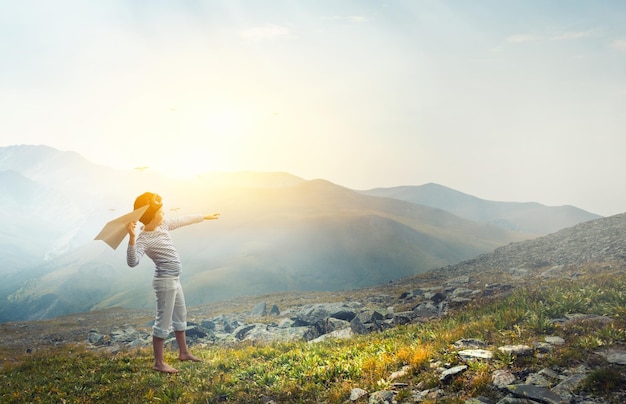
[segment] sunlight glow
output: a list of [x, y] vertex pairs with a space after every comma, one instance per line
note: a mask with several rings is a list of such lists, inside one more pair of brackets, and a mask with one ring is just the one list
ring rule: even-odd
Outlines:
[[[176, 108], [176, 134], [171, 134], [166, 136], [167, 141], [159, 145], [158, 154], [164, 154], [169, 150], [172, 158], [165, 162], [159, 162], [156, 167], [166, 174], [178, 178], [189, 178], [210, 171], [227, 170], [238, 165], [241, 156], [240, 149], [246, 144], [246, 139], [257, 135], [255, 125], [257, 119], [256, 114], [252, 108], [241, 105], [225, 103], [218, 104], [198, 103], [186, 107]], [[191, 141], [181, 142], [181, 139], [191, 139]]]

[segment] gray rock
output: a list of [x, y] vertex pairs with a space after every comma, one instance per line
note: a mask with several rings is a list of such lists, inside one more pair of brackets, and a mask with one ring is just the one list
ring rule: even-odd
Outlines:
[[324, 341], [331, 339], [347, 339], [351, 338], [354, 334], [351, 328], [346, 328], [341, 330], [337, 330], [310, 340], [309, 343], [316, 343]]
[[586, 375], [584, 374], [573, 374], [554, 387], [552, 391], [560, 396], [564, 400], [570, 402], [574, 394], [577, 389], [585, 379]]
[[490, 351], [482, 349], [470, 349], [468, 350], [463, 350], [458, 352], [458, 355], [462, 358], [466, 360], [471, 359], [492, 359], [494, 354]]
[[561, 404], [561, 398], [559, 395], [544, 387], [522, 384], [515, 385], [508, 385], [507, 390], [511, 392], [515, 397], [529, 399], [548, 404]]
[[533, 354], [533, 350], [530, 346], [524, 345], [507, 345], [498, 348], [501, 352], [515, 355], [520, 356], [529, 356]]
[[329, 333], [334, 331], [343, 329], [351, 327], [350, 326], [350, 322], [331, 317], [330, 317], [326, 320], [325, 329], [325, 333]]
[[499, 404], [537, 404], [537, 402], [533, 400], [529, 399], [521, 398], [516, 398], [511, 395], [508, 396], [503, 398], [496, 403]]
[[371, 404], [392, 404], [394, 397], [395, 393], [393, 391], [383, 390], [382, 391], [378, 391], [373, 393], [370, 395], [368, 403]]
[[241, 325], [238, 320], [232, 319], [225, 315], [221, 315], [216, 317], [211, 320], [215, 325], [215, 331], [222, 331], [226, 333], [232, 333], [235, 329]]
[[191, 325], [186, 328], [185, 333], [187, 338], [196, 339], [206, 338], [209, 334], [203, 328], [197, 325]]
[[147, 333], [142, 333], [138, 331], [131, 327], [120, 330], [113, 331], [109, 334], [110, 338], [113, 343], [119, 343], [123, 344], [131, 342], [138, 339], [143, 339]]
[[411, 368], [410, 366], [403, 366], [403, 368], [401, 370], [393, 372], [388, 378], [388, 380], [395, 380], [399, 378], [401, 378], [409, 374], [409, 372]]
[[216, 326], [214, 322], [210, 320], [202, 320], [200, 323], [201, 327], [208, 330], [215, 330]]
[[360, 388], [353, 388], [350, 395], [350, 401], [356, 401], [363, 397], [367, 395], [369, 393], [365, 390]]
[[425, 390], [418, 392], [413, 395], [414, 402], [422, 402], [426, 400], [430, 400], [435, 402], [439, 399], [445, 397], [445, 391], [438, 388]]
[[556, 381], [559, 380], [559, 374], [551, 369], [547, 368], [545, 368], [541, 370], [537, 373], [552, 381]]
[[530, 374], [529, 374], [525, 381], [525, 384], [539, 386], [549, 388], [553, 385], [552, 384], [547, 378], [542, 375], [538, 373], [532, 373]]
[[473, 290], [466, 288], [462, 287], [460, 288], [456, 288], [452, 293], [452, 297], [455, 298], [465, 298], [469, 297], [473, 294]]
[[280, 315], [280, 311], [277, 305], [275, 304], [273, 304], [269, 311], [269, 315], [272, 316], [278, 316]]
[[383, 315], [377, 311], [369, 309], [362, 311], [357, 315], [359, 319], [363, 324], [374, 323], [374, 322], [383, 320]]
[[324, 303], [322, 304], [316, 304], [304, 306], [296, 314], [296, 318], [302, 322], [302, 325], [308, 325], [322, 323], [329, 317], [333, 316], [334, 318], [345, 319], [340, 317], [350, 316], [355, 317], [348, 313], [360, 304], [351, 303], [353, 304], [342, 303]]
[[453, 377], [454, 376], [467, 370], [468, 366], [464, 365], [459, 365], [461, 366], [456, 366], [449, 369], [447, 369], [441, 373], [440, 379], [442, 382], [446, 382], [450, 381]]
[[446, 281], [445, 284], [449, 286], [459, 286], [468, 284], [470, 281], [470, 277], [467, 275], [464, 275], [453, 278], [452, 278]]
[[546, 342], [552, 345], [556, 345], [559, 346], [565, 344], [565, 340], [561, 337], [557, 336], [547, 336], [544, 338], [545, 342]]
[[534, 342], [534, 347], [538, 352], [543, 354], [547, 354], [553, 351], [555, 347], [551, 344], [544, 342], [536, 342], [535, 344]]
[[[249, 331], [255, 328], [258, 325], [252, 324], [247, 324], [237, 327], [234, 331], [233, 333], [236, 339], [243, 340]], [[267, 327], [264, 324], [259, 326], [263, 327]]]
[[606, 358], [609, 363], [622, 365], [626, 365], [626, 350], [613, 349], [609, 349], [604, 351], [596, 351], [596, 353]]
[[437, 304], [445, 300], [447, 296], [444, 294], [440, 292], [437, 292], [433, 294], [426, 294], [425, 296], [430, 299], [433, 303]]
[[437, 317], [439, 314], [439, 308], [431, 302], [425, 302], [427, 303], [422, 303], [415, 307], [413, 310], [414, 315], [424, 318]]
[[350, 321], [357, 315], [355, 311], [345, 308], [341, 308], [338, 310], [330, 313], [328, 317], [332, 318], [349, 322]]
[[393, 317], [393, 323], [397, 325], [401, 325], [408, 324], [412, 322], [415, 316], [415, 314], [412, 310], [408, 312], [399, 312], [394, 314]]
[[364, 326], [362, 322], [360, 321], [358, 317], [355, 317], [350, 323], [350, 327], [352, 331], [356, 334], [368, 334], [369, 332], [368, 328]]
[[251, 315], [254, 316], [258, 317], [262, 317], [267, 315], [267, 306], [266, 302], [259, 302], [251, 311]]
[[472, 299], [470, 298], [459, 297], [455, 297], [451, 299], [450, 299], [449, 303], [451, 307], [457, 307], [468, 304], [468, 303], [472, 302]]
[[285, 319], [283, 319], [279, 322], [278, 327], [283, 328], [287, 328], [292, 327], [295, 325], [295, 321], [291, 319], [287, 318]]
[[128, 344], [129, 349], [130, 348], [136, 348], [148, 346], [152, 344], [152, 339], [150, 336], [149, 338], [139, 339], [133, 341]]
[[272, 327], [264, 327], [258, 323], [257, 325], [246, 333], [244, 339], [246, 341], [252, 341], [268, 343], [276, 341], [297, 341], [310, 339], [310, 335], [311, 331], [310, 327], [292, 327], [288, 328]]
[[484, 397], [473, 397], [466, 400], [465, 400], [464, 404], [493, 404], [493, 401], [490, 400]]
[[101, 334], [96, 330], [90, 330], [88, 334], [88, 335], [87, 339], [90, 344], [98, 346], [99, 345], [103, 345], [105, 341], [105, 336]]
[[511, 372], [502, 369], [498, 369], [493, 372], [492, 377], [492, 383], [499, 388], [503, 388], [515, 382], [516, 378]]

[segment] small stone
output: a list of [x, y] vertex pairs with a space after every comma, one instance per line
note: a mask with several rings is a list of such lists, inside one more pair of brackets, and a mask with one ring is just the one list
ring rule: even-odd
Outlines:
[[452, 368], [446, 370], [441, 373], [440, 380], [444, 382], [445, 382], [449, 381], [452, 377], [458, 374], [467, 370], [468, 366], [464, 365], [460, 365], [462, 366], [456, 366]]
[[370, 395], [369, 402], [369, 404], [391, 404], [394, 398], [394, 391], [383, 390], [382, 391], [378, 391]]
[[405, 366], [399, 371], [394, 372], [389, 376], [389, 380], [394, 380], [403, 377], [407, 375], [410, 369], [410, 366]]
[[493, 372], [492, 377], [492, 383], [499, 388], [503, 388], [515, 382], [516, 378], [513, 374], [506, 370], [499, 369]]
[[560, 396], [548, 389], [543, 387], [523, 384], [516, 385], [510, 385], [506, 388], [516, 397], [529, 399], [543, 403], [552, 404], [560, 404], [562, 400]]
[[595, 352], [598, 354], [605, 357], [609, 363], [622, 365], [626, 365], [626, 350], [610, 349], [608, 350]]
[[553, 388], [552, 391], [557, 394], [563, 399], [570, 401], [574, 393], [584, 381], [586, 376], [585, 374], [574, 374], [563, 381]]
[[535, 349], [540, 353], [545, 354], [552, 352], [554, 350], [554, 346], [552, 344], [544, 342], [536, 342], [534, 345]]
[[548, 343], [552, 345], [556, 345], [559, 346], [565, 344], [565, 340], [563, 338], [556, 336], [546, 336], [544, 340]]
[[538, 386], [549, 388], [551, 385], [550, 381], [545, 377], [542, 375], [538, 373], [532, 373], [525, 379], [525, 384], [533, 385]]
[[526, 345], [508, 345], [497, 348], [502, 352], [505, 353], [513, 354], [519, 356], [528, 356], [532, 355], [533, 351], [531, 347]]
[[104, 343], [105, 337], [94, 330], [91, 330], [88, 335], [88, 342], [93, 345], [103, 345]]
[[483, 359], [492, 359], [494, 354], [490, 351], [482, 349], [470, 349], [468, 350], [463, 350], [458, 352], [459, 356], [464, 359], [472, 359], [476, 358]]
[[365, 396], [368, 394], [366, 390], [359, 388], [353, 388], [350, 395], [350, 401], [356, 401]]

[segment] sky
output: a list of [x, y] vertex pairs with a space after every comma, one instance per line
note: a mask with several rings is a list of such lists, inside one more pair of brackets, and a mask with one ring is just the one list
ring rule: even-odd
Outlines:
[[626, 169], [626, 5], [625, 1], [389, 0], [241, 1], [233, 0], [75, 0], [0, 0], [0, 147], [18, 144], [44, 144], [63, 150], [76, 151], [95, 163], [126, 169], [143, 166], [180, 178], [210, 171], [282, 171], [308, 179], [322, 178], [353, 189], [437, 183], [486, 200], [536, 202], [551, 206], [571, 205], [605, 216], [626, 212], [626, 187], [621, 179]]

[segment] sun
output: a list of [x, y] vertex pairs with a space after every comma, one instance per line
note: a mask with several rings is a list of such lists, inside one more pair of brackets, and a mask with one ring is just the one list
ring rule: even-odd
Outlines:
[[241, 111], [240, 111], [223, 107], [217, 110], [213, 110], [197, 119], [197, 127], [208, 135], [217, 137], [222, 136], [231, 136], [240, 132], [245, 125], [245, 118]]
[[176, 118], [175, 135], [165, 136], [167, 140], [160, 145], [161, 149], [159, 154], [167, 156], [159, 164], [167, 175], [177, 178], [189, 178], [211, 171], [233, 171], [241, 159], [242, 151], [245, 147], [250, 136], [254, 136], [255, 131], [254, 124], [256, 119], [254, 111], [241, 105], [223, 103], [219, 104], [196, 104], [187, 108], [176, 108], [175, 112], [180, 114]]

